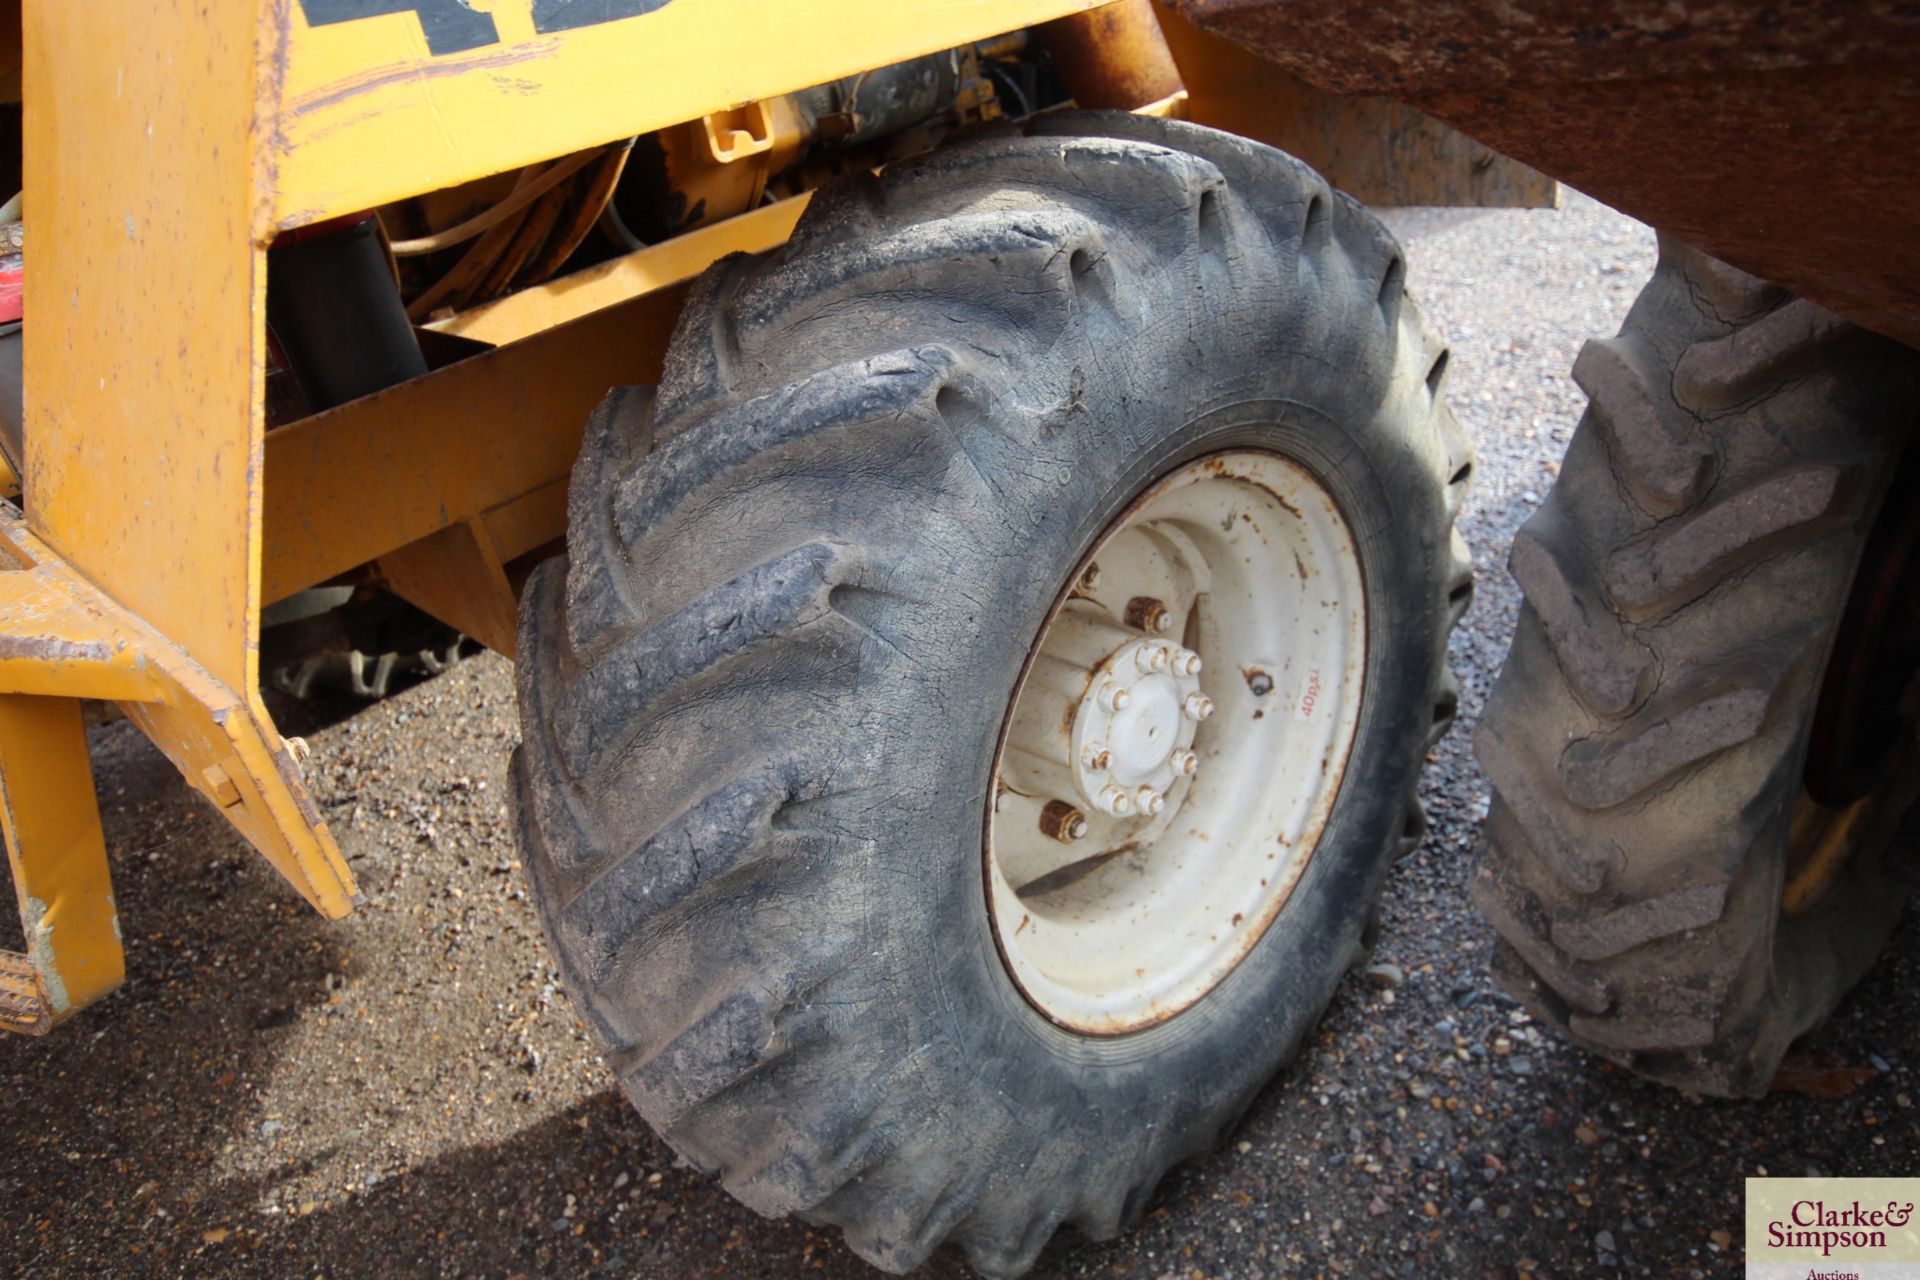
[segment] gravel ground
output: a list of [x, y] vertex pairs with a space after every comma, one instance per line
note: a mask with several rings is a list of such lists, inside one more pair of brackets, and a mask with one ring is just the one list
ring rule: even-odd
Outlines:
[[[487, 656], [336, 725], [302, 708], [276, 708], [289, 732], [309, 733], [313, 787], [368, 895], [365, 910], [333, 927], [316, 920], [124, 723], [95, 730], [97, 773], [132, 973], [124, 991], [47, 1039], [0, 1041], [5, 1153], [0, 1156], [0, 1244], [14, 1274], [872, 1276], [832, 1234], [758, 1218], [674, 1158], [618, 1097], [560, 992], [521, 883], [507, 810], [504, 762], [515, 735], [510, 668]], [[1558, 212], [1394, 214], [1431, 321], [1454, 342], [1451, 394], [1478, 447], [1477, 490], [1463, 521], [1481, 571], [1480, 593], [1453, 647], [1465, 690], [1462, 724], [1436, 753], [1426, 786], [1433, 833], [1388, 883], [1376, 968], [1346, 981], [1316, 1041], [1265, 1091], [1230, 1147], [1169, 1177], [1143, 1225], [1109, 1245], [1057, 1239], [1036, 1275], [1170, 1277], [1733, 1274], [1745, 1176], [1761, 1173], [1906, 1174], [1920, 1166], [1912, 1103], [1920, 1035], [1911, 1000], [1920, 941], [1910, 928], [1812, 1046], [1832, 1098], [1782, 1093], [1759, 1105], [1705, 1101], [1647, 1086], [1559, 1043], [1493, 990], [1481, 971], [1489, 944], [1464, 895], [1486, 785], [1468, 756], [1469, 731], [1506, 648], [1517, 600], [1503, 548], [1549, 484], [1582, 402], [1565, 373], [1584, 337], [1613, 331], [1654, 261], [1650, 233], [1577, 196]], [[926, 1275], [967, 1275], [958, 1258], [941, 1256]]]

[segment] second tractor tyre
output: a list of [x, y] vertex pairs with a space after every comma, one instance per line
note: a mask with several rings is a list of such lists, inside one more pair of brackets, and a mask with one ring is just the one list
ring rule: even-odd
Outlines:
[[[1465, 441], [1437, 392], [1445, 359], [1405, 297], [1403, 257], [1381, 226], [1295, 160], [1258, 145], [1181, 123], [1099, 114], [1059, 116], [972, 140], [820, 193], [783, 250], [719, 263], [692, 290], [658, 390], [616, 392], [594, 418], [572, 484], [568, 555], [537, 572], [523, 603], [519, 674], [523, 735], [512, 776], [532, 890], [569, 989], [627, 1093], [665, 1141], [755, 1209], [839, 1226], [863, 1258], [901, 1272], [951, 1240], [988, 1276], [1019, 1275], [1062, 1224], [1105, 1239], [1139, 1214], [1168, 1167], [1215, 1144], [1320, 1017], [1344, 971], [1365, 953], [1368, 917], [1391, 860], [1424, 831], [1414, 791], [1424, 754], [1455, 712], [1445, 642], [1471, 591], [1470, 561], [1451, 527], [1470, 471]], [[1304, 479], [1352, 534], [1340, 551], [1366, 597], [1350, 746], [1320, 764], [1333, 804], [1290, 895], [1225, 974], [1123, 1034], [1086, 1034], [1027, 997], [1003, 960], [983, 874], [983, 848], [1007, 709], [1040, 635], [1102, 533], [1165, 476], [1244, 454]], [[1310, 721], [1304, 671], [1277, 680], [1212, 662], [1198, 678], [1220, 715]], [[1251, 584], [1330, 609], [1338, 592], [1290, 559], [1281, 580]], [[1255, 507], [1226, 505], [1206, 518], [1231, 534]]]
[[[1913, 634], [1841, 639], [1851, 597], [1911, 598], [1917, 582], [1884, 556], [1860, 569], [1916, 413], [1920, 356], [1676, 243], [1663, 241], [1659, 266], [1616, 337], [1587, 344], [1573, 372], [1591, 399], [1552, 492], [1516, 538], [1510, 564], [1526, 598], [1509, 657], [1481, 722], [1476, 747], [1495, 791], [1472, 895], [1499, 935], [1493, 967], [1512, 992], [1578, 1043], [1652, 1078], [1707, 1094], [1759, 1096], [1791, 1041], [1821, 1020], [1875, 958], [1906, 896], [1881, 863], [1916, 794], [1911, 712], [1839, 782], [1823, 781], [1841, 756], [1838, 742], [1809, 753], [1836, 663], [1891, 643], [1887, 707], [1913, 696]], [[1861, 751], [1869, 727], [1850, 718], [1836, 736]]]

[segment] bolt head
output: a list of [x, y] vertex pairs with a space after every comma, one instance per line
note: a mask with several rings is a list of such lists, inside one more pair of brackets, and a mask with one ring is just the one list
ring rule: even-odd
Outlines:
[[1087, 835], [1088, 825], [1084, 814], [1070, 803], [1056, 799], [1048, 802], [1042, 809], [1039, 820], [1039, 826], [1042, 833], [1063, 843], [1072, 843]]
[[1101, 688], [1100, 699], [1101, 704], [1111, 711], [1119, 711], [1130, 705], [1132, 698], [1131, 694], [1126, 688], [1109, 682]]
[[1137, 596], [1128, 601], [1124, 617], [1126, 624], [1139, 630], [1154, 634], [1163, 634], [1170, 629], [1172, 620], [1170, 613], [1163, 602], [1149, 596]]
[[1111, 766], [1111, 751], [1105, 747], [1094, 743], [1084, 748], [1082, 757], [1085, 767], [1091, 771], [1104, 772]]
[[1150, 787], [1142, 786], [1136, 791], [1135, 802], [1139, 811], [1149, 817], [1158, 815], [1163, 809], [1165, 803], [1164, 796]]
[[1185, 750], [1175, 751], [1171, 758], [1171, 762], [1176, 771], [1181, 775], [1190, 777], [1196, 775], [1198, 764], [1198, 757], [1194, 752]]
[[1201, 657], [1191, 651], [1182, 651], [1175, 665], [1179, 674], [1189, 677], [1196, 677], [1204, 667]]
[[1188, 718], [1197, 721], [1204, 721], [1212, 715], [1215, 709], [1212, 700], [1203, 694], [1196, 693], [1188, 696], [1183, 705], [1183, 711]]
[[1134, 811], [1134, 797], [1119, 787], [1110, 785], [1104, 788], [1099, 797], [1099, 805], [1105, 811], [1114, 816], [1125, 817]]

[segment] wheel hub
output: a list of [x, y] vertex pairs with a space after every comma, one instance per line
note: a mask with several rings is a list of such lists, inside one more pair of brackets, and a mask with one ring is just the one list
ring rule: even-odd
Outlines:
[[[1173, 643], [1143, 638], [1126, 642], [1096, 667], [1072, 718], [1071, 751], [1079, 797], [1094, 808], [1113, 816], [1159, 816], [1176, 781], [1196, 775], [1199, 759], [1190, 749], [1197, 724], [1212, 713], [1212, 703], [1199, 690], [1200, 655]], [[1045, 750], [1045, 744], [1021, 743], [1022, 748]]]

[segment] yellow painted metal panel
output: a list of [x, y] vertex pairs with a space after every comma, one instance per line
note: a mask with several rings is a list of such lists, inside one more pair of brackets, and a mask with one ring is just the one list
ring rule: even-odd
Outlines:
[[679, 314], [684, 286], [649, 294], [278, 429], [269, 435], [266, 451], [264, 598], [275, 600], [562, 479], [570, 472], [589, 412], [613, 386], [657, 381], [668, 339]]
[[687, 233], [460, 313], [428, 327], [495, 344], [507, 343], [640, 295], [691, 280], [720, 258], [731, 252], [761, 252], [785, 243], [812, 194], [804, 193]]
[[560, 478], [519, 498], [488, 511], [484, 517], [488, 532], [502, 560], [508, 562], [534, 551], [564, 535], [568, 480]]
[[[154, 628], [122, 608], [82, 578], [28, 530], [11, 508], [0, 504], [0, 558], [32, 567], [0, 577], [39, 576], [49, 599], [65, 597], [48, 611], [62, 620], [65, 631], [7, 635], [8, 645], [38, 647], [28, 658], [111, 669], [122, 651], [136, 652], [154, 684], [142, 701], [122, 701], [121, 707], [207, 800], [321, 913], [334, 919], [349, 913], [356, 895], [352, 876], [305, 787], [294, 751], [278, 737], [255, 696], [244, 696], [226, 686]], [[23, 837], [22, 859], [28, 864], [62, 856], [60, 841]], [[0, 770], [17, 797], [32, 791], [34, 773], [19, 773], [12, 758], [0, 758]], [[93, 816], [93, 796], [70, 788], [61, 794]], [[83, 692], [92, 674], [80, 669], [68, 694]], [[49, 737], [47, 751], [66, 747]], [[75, 748], [84, 766], [85, 741]]]
[[54, 1021], [118, 988], [124, 976], [124, 961], [80, 706], [76, 700], [0, 694], [0, 816], [32, 966], [50, 1016]]
[[[488, 5], [402, 5], [392, 0], [292, 0], [277, 132], [280, 148], [274, 217], [279, 226], [298, 225], [657, 128], [1093, 7], [1095, 0], [849, 0], [809, 4], [786, 0], [611, 0], [604, 5], [566, 7], [551, 0], [496, 0]], [[568, 27], [564, 13], [588, 9], [631, 15]]]
[[516, 655], [517, 623], [517, 598], [507, 578], [500, 553], [484, 520], [472, 517], [387, 554], [378, 563], [379, 572], [396, 594], [463, 634], [510, 659]]
[[78, 570], [182, 647], [229, 689], [252, 690], [260, 446], [262, 261], [254, 184], [268, 132], [255, 128], [263, 85], [255, 76], [262, 48], [271, 46], [274, 6], [248, 0], [153, 3], [149, 0], [26, 0], [25, 185], [36, 241], [26, 291], [25, 367], [26, 504], [33, 528]]
[[138, 647], [112, 637], [101, 623], [45, 573], [36, 569], [0, 571], [0, 621], [4, 621], [5, 643], [0, 645], [0, 693], [93, 698], [105, 700], [145, 700], [158, 696], [160, 683]]

